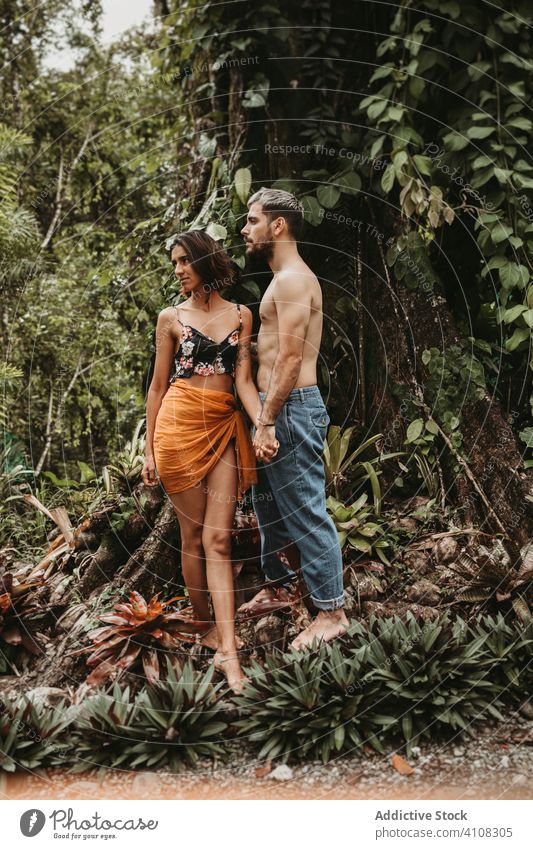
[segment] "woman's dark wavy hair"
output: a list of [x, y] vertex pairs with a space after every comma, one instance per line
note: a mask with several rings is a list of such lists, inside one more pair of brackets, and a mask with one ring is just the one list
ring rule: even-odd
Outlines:
[[202, 230], [191, 230], [181, 234], [175, 239], [170, 252], [178, 245], [185, 249], [191, 261], [191, 264], [200, 277], [204, 286], [211, 291], [227, 288], [233, 284], [238, 268], [219, 243]]

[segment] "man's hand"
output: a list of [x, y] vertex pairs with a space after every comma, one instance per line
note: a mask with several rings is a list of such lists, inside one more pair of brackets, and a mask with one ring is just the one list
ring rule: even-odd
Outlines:
[[256, 431], [253, 444], [257, 459], [267, 463], [277, 454], [279, 447], [279, 443], [275, 435], [275, 425], [265, 426], [258, 422], [256, 426]]
[[149, 455], [145, 457], [145, 459], [142, 471], [142, 479], [145, 485], [152, 487], [158, 484], [159, 480], [155, 464], [154, 456]]

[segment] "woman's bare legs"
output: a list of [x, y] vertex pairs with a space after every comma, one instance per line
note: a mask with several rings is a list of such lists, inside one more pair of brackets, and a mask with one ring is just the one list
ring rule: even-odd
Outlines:
[[231, 535], [236, 507], [237, 481], [237, 470], [234, 444], [231, 440], [220, 459], [207, 477], [207, 498], [202, 539], [206, 565], [207, 583], [211, 595], [217, 627], [219, 647], [215, 656], [215, 665], [223, 671], [231, 688], [238, 693], [241, 689], [245, 679], [241, 669], [236, 651], [234, 613], [234, 594], [233, 573], [231, 559]]
[[[201, 642], [208, 647], [216, 650], [219, 645], [219, 636], [211, 615], [209, 600], [205, 556], [202, 542], [207, 502], [207, 478], [200, 485], [170, 496], [180, 527], [182, 572], [196, 619], [213, 624], [212, 629], [207, 628]], [[240, 639], [237, 643], [242, 646]]]
[[206, 574], [202, 536], [207, 499], [207, 492], [204, 480], [200, 485], [179, 493], [171, 494], [170, 498], [180, 525], [181, 545], [181, 560], [183, 576], [194, 612], [197, 619], [208, 622], [212, 621], [208, 598]]

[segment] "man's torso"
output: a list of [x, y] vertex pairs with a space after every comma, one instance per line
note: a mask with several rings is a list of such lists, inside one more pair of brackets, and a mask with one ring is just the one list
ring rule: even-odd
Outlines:
[[[257, 341], [257, 349], [259, 365], [257, 376], [257, 383], [260, 391], [267, 392], [273, 366], [279, 350], [278, 312], [283, 309], [283, 303], [276, 300], [276, 273], [261, 300], [260, 311], [261, 325]], [[321, 342], [323, 318], [322, 307], [322, 293], [316, 277], [303, 262], [301, 269], [305, 269], [306, 289], [310, 297], [310, 316], [303, 348], [303, 357], [300, 369], [294, 388], [317, 385], [317, 361]]]

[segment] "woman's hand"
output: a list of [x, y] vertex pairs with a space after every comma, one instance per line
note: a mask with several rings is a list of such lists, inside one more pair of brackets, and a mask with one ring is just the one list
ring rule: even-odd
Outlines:
[[145, 485], [153, 487], [159, 483], [159, 477], [156, 469], [154, 457], [151, 455], [145, 456], [145, 457], [142, 473], [142, 479]]
[[276, 456], [279, 448], [279, 442], [276, 438], [275, 431], [275, 426], [266, 426], [257, 420], [256, 425], [256, 431], [253, 444], [257, 459], [267, 463]]

